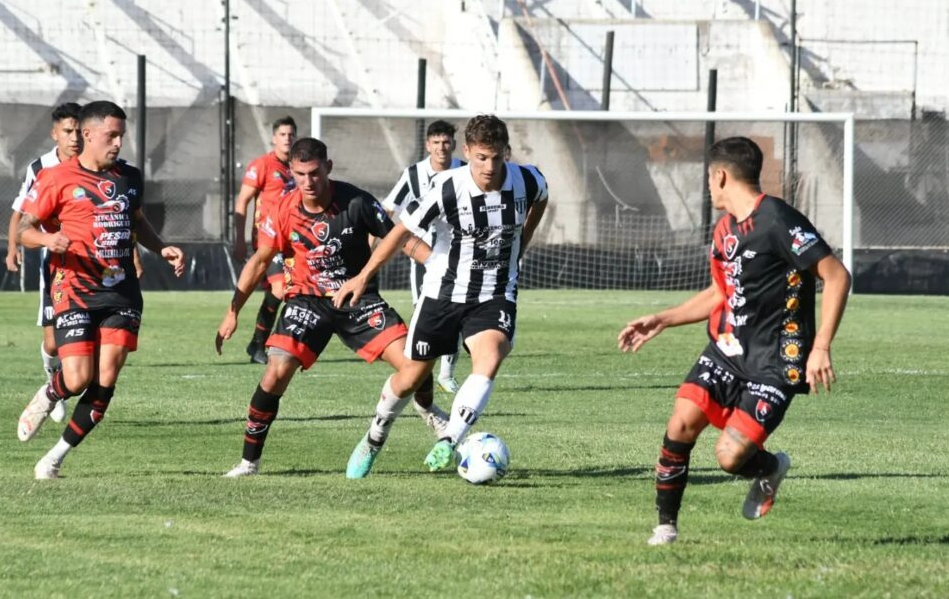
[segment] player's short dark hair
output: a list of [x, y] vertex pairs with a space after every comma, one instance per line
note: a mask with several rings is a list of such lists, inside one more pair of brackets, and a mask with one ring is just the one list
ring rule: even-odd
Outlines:
[[443, 135], [453, 139], [457, 130], [456, 126], [444, 120], [436, 120], [429, 124], [426, 133], [426, 139], [437, 136], [441, 136]]
[[506, 148], [509, 144], [509, 137], [507, 127], [504, 121], [494, 115], [482, 114], [471, 119], [467, 124], [465, 130], [465, 142], [468, 146], [477, 145], [481, 145], [501, 149]]
[[110, 101], [101, 100], [91, 102], [83, 106], [79, 113], [79, 121], [80, 127], [90, 120], [104, 120], [109, 117], [125, 120], [127, 119], [126, 113], [116, 104]]
[[272, 133], [276, 133], [281, 126], [291, 126], [295, 135], [297, 130], [297, 126], [295, 120], [289, 115], [276, 120], [272, 123]]
[[310, 137], [303, 137], [295, 141], [291, 147], [289, 154], [289, 161], [308, 162], [316, 160], [323, 162], [327, 161], [328, 153], [328, 149], [325, 143], [317, 139]]
[[708, 161], [709, 165], [719, 164], [727, 166], [737, 180], [756, 185], [759, 184], [763, 161], [763, 155], [759, 146], [749, 138], [740, 136], [723, 139], [713, 144], [708, 152]]
[[74, 119], [79, 120], [80, 112], [82, 108], [78, 103], [72, 102], [69, 102], [58, 105], [53, 111], [51, 116], [53, 123], [57, 123], [65, 119]]

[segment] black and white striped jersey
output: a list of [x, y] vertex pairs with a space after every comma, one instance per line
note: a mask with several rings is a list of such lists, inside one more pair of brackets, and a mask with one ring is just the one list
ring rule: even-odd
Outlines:
[[485, 193], [476, 184], [467, 165], [439, 173], [433, 180], [431, 189], [421, 200], [409, 203], [400, 215], [401, 221], [412, 233], [420, 237], [434, 226], [435, 242], [432, 255], [425, 264], [426, 269], [421, 296], [461, 303], [482, 303], [498, 297], [516, 301], [518, 277], [518, 261], [522, 253], [522, 232], [528, 212], [535, 203], [547, 201], [548, 193], [546, 180], [536, 167], [507, 162], [505, 180], [500, 190]]
[[[431, 189], [433, 180], [438, 173], [432, 167], [430, 157], [426, 157], [421, 161], [411, 165], [403, 170], [399, 180], [382, 203], [383, 207], [390, 213], [393, 220], [397, 220], [398, 215], [408, 204], [421, 198]], [[456, 168], [467, 163], [453, 157], [449, 169]], [[433, 241], [431, 231], [421, 238], [430, 245]]]
[[29, 192], [32, 188], [39, 173], [42, 169], [61, 164], [55, 147], [32, 162], [27, 168], [25, 177], [19, 192], [12, 205], [12, 209], [18, 212], [22, 212], [22, 206]]

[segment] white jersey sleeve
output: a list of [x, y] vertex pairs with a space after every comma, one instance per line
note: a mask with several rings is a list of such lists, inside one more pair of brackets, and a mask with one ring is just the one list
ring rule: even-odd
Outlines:
[[36, 180], [37, 175], [43, 167], [40, 159], [36, 159], [27, 167], [24, 179], [17, 196], [14, 200], [12, 206], [13, 211], [22, 212], [22, 207], [30, 190], [31, 190]]
[[393, 218], [404, 208], [406, 200], [412, 195], [409, 182], [409, 167], [402, 171], [401, 175], [398, 181], [382, 202], [383, 207], [392, 214]]

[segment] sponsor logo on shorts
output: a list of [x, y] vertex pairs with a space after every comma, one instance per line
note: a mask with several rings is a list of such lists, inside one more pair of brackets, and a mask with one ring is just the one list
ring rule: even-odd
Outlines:
[[423, 341], [418, 341], [415, 345], [416, 353], [421, 356], [425, 356], [429, 354], [430, 348], [430, 343]]
[[367, 322], [371, 327], [378, 330], [382, 330], [385, 326], [386, 321], [384, 312], [380, 310], [370, 314]]
[[88, 325], [92, 323], [91, 315], [87, 312], [81, 311], [76, 311], [63, 314], [56, 318], [56, 322], [55, 325], [57, 329], [64, 329], [82, 325]]
[[500, 310], [499, 325], [500, 329], [506, 332], [510, 332], [513, 324], [512, 318], [510, 314], [503, 310]]
[[759, 399], [756, 405], [755, 412], [756, 420], [763, 423], [772, 415], [773, 411], [771, 404], [764, 400]]
[[288, 305], [283, 314], [283, 319], [295, 322], [308, 328], [314, 328], [320, 320], [320, 315], [308, 309], [298, 306]]

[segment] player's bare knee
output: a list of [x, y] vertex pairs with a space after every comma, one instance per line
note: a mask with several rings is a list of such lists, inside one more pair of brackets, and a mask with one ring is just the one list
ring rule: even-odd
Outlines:
[[289, 355], [271, 350], [268, 358], [268, 362], [261, 380], [260, 385], [263, 390], [269, 393], [275, 393], [282, 394], [286, 389], [289, 383], [300, 364], [296, 359]]
[[733, 429], [727, 427], [716, 443], [714, 451], [720, 467], [726, 472], [736, 474], [750, 457], [757, 451], [756, 446], [749, 440]]
[[63, 379], [68, 390], [72, 392], [77, 393], [87, 388], [93, 379], [93, 371], [92, 364], [82, 364], [74, 365], [64, 365], [63, 370]]

